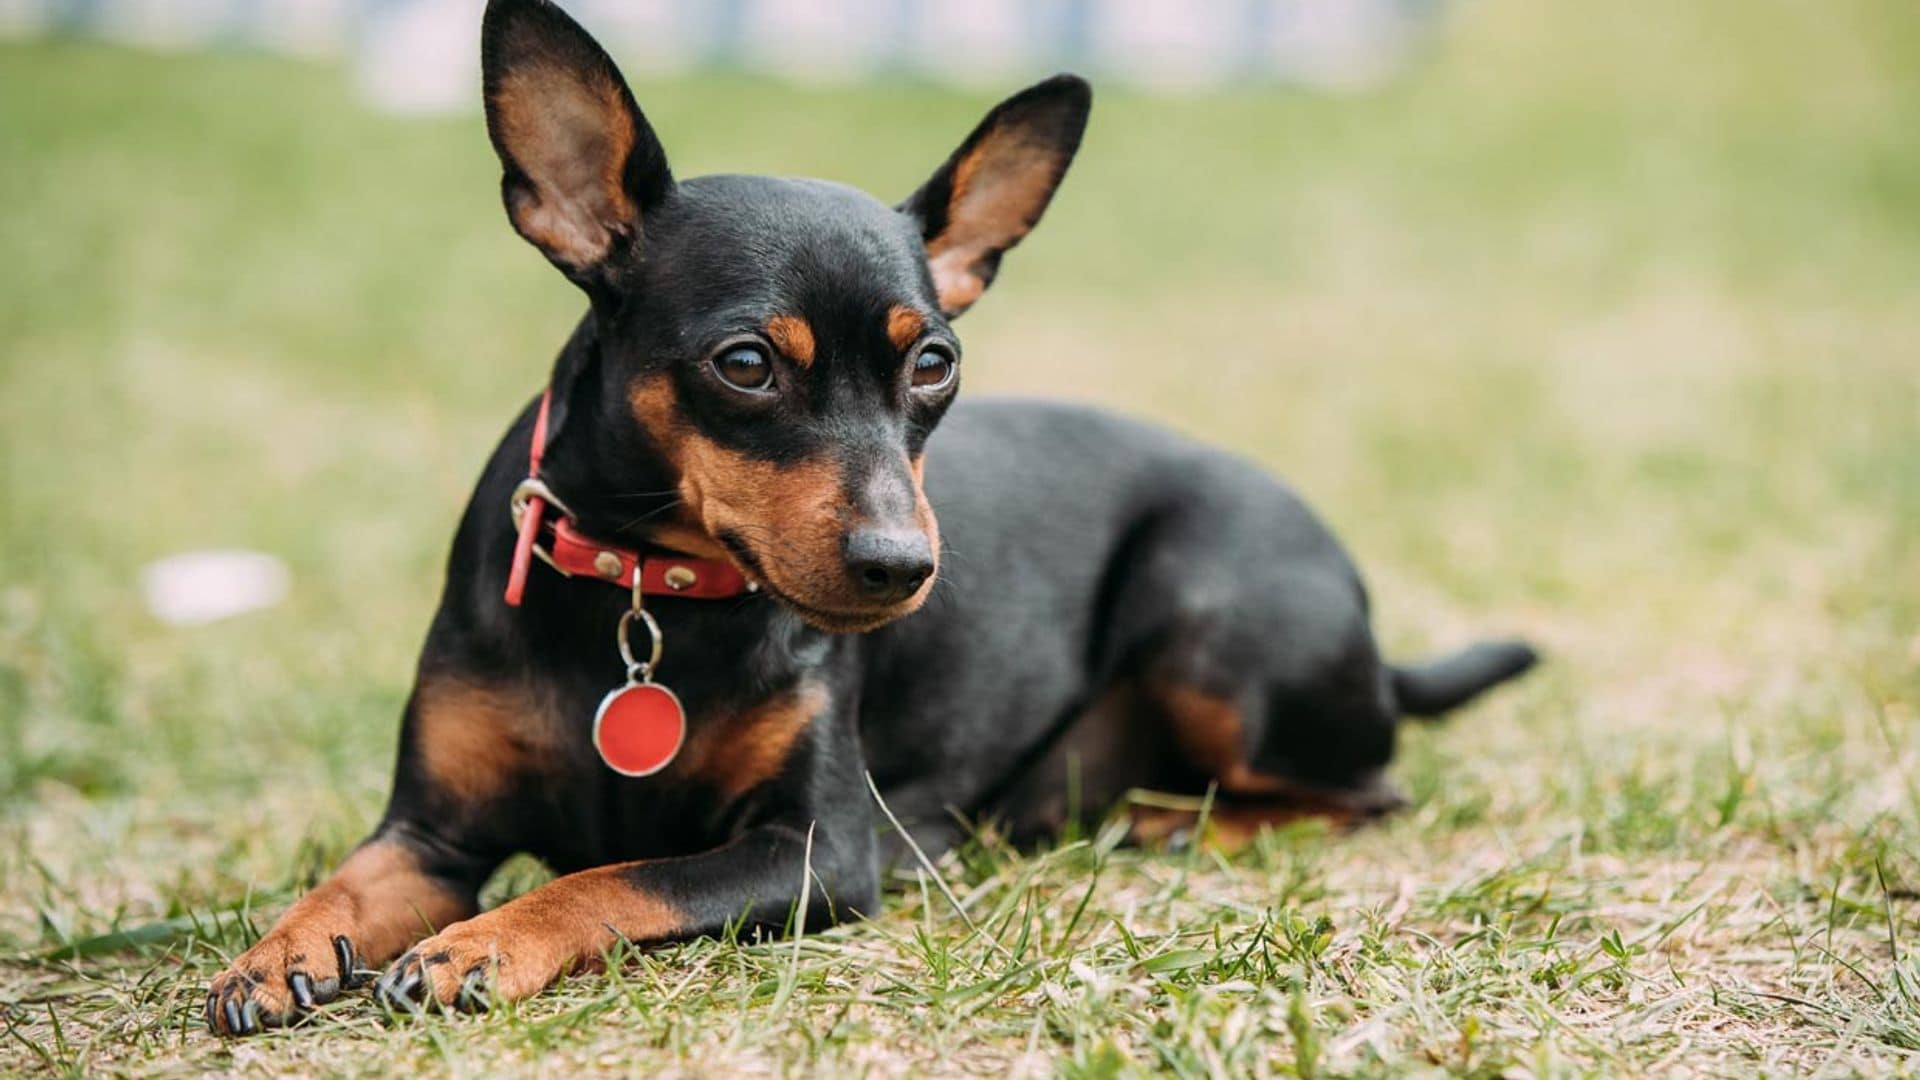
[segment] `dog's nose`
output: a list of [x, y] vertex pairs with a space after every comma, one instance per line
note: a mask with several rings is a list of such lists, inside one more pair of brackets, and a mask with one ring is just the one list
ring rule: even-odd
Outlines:
[[848, 535], [846, 542], [846, 563], [855, 588], [870, 602], [892, 604], [912, 596], [936, 569], [931, 544], [924, 532], [916, 529], [861, 528]]

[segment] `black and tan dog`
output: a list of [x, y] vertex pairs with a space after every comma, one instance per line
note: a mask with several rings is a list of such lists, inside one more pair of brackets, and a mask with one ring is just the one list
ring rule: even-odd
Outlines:
[[[375, 833], [214, 982], [205, 1011], [213, 1030], [236, 1035], [295, 1020], [380, 964], [379, 995], [395, 1007], [472, 1006], [529, 996], [617, 942], [658, 943], [740, 927], [783, 931], [808, 880], [810, 925], [876, 911], [883, 869], [897, 852], [867, 781], [930, 854], [952, 846], [964, 820], [993, 820], [1015, 838], [1039, 837], [1135, 788], [1218, 795], [1221, 817], [1251, 824], [1316, 807], [1352, 813], [1379, 809], [1399, 717], [1448, 710], [1533, 662], [1524, 644], [1486, 644], [1422, 669], [1386, 665], [1377, 654], [1361, 580], [1333, 536], [1294, 495], [1251, 465], [1142, 424], [1079, 408], [1010, 402], [955, 406], [961, 350], [949, 324], [993, 282], [1000, 260], [1038, 221], [1075, 152], [1091, 105], [1087, 84], [1067, 75], [1040, 83], [996, 107], [922, 187], [896, 208], [831, 182], [734, 176], [679, 181], [611, 60], [547, 0], [492, 0], [483, 29], [485, 106], [511, 220], [591, 301], [552, 371], [548, 398], [523, 412], [493, 456], [461, 524], [404, 722], [391, 802]], [[475, 892], [505, 856], [532, 851], [565, 875], [493, 911], [478, 913]], [[526, 569], [529, 548], [554, 564]]]

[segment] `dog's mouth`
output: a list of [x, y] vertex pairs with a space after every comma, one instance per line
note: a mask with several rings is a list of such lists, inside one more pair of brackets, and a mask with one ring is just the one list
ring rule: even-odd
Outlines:
[[733, 558], [749, 576], [760, 584], [762, 590], [813, 627], [831, 633], [856, 634], [875, 630], [917, 610], [930, 592], [933, 584], [932, 577], [912, 596], [902, 601], [884, 606], [860, 607], [827, 606], [800, 599], [791, 588], [782, 584], [739, 534], [731, 531], [722, 531], [717, 538]]
[[853, 634], [863, 633], [878, 629], [915, 610], [919, 605], [914, 601], [892, 606], [886, 609], [867, 612], [834, 611], [805, 604], [763, 581], [763, 587], [778, 601], [786, 606], [808, 624], [827, 632]]

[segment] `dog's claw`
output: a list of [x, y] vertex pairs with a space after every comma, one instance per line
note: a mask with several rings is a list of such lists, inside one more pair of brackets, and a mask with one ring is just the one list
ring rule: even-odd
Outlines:
[[391, 1014], [412, 1016], [419, 1014], [419, 1007], [395, 987], [385, 983], [377, 984], [374, 994], [376, 1001]]
[[224, 1016], [228, 1033], [236, 1036], [251, 1033], [251, 1025], [245, 1023], [242, 1010], [236, 1001], [229, 999], [224, 1004]]
[[487, 1012], [490, 1008], [490, 999], [488, 993], [486, 973], [483, 969], [476, 968], [467, 974], [457, 995], [456, 1004], [462, 1011], [474, 1013]]
[[331, 939], [340, 973], [340, 986], [344, 989], [355, 988], [371, 978], [371, 974], [361, 974], [356, 967], [356, 959], [350, 939], [343, 935], [338, 935]]
[[392, 1012], [418, 1016], [422, 1010], [422, 1001], [416, 1000], [415, 991], [424, 985], [426, 960], [416, 953], [407, 953], [379, 978], [374, 991], [376, 1000]]
[[[278, 930], [261, 940], [212, 979], [203, 1015], [211, 1032], [222, 1037], [237, 1037], [302, 1023], [338, 997], [353, 972], [354, 954], [344, 935], [314, 934], [298, 928], [292, 934]], [[345, 965], [337, 976], [328, 963], [329, 952], [333, 961]]]

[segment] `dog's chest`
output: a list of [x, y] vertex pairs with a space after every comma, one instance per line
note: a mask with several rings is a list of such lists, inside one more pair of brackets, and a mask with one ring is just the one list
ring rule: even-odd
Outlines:
[[602, 760], [583, 724], [564, 725], [571, 732], [543, 784], [552, 814], [540, 854], [558, 867], [583, 867], [614, 861], [667, 857], [712, 849], [754, 822], [755, 810], [770, 790], [794, 781], [791, 771], [804, 769], [819, 727], [829, 722], [831, 696], [822, 682], [803, 681], [745, 704], [696, 691], [687, 695], [687, 736], [670, 763], [652, 776], [630, 777], [617, 774]]

